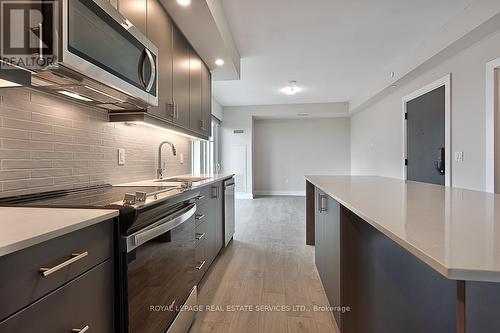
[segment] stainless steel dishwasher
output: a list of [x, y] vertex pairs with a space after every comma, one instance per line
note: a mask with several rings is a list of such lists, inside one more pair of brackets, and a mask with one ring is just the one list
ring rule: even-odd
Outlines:
[[235, 232], [235, 188], [234, 177], [225, 181], [224, 182], [224, 223], [225, 243], [226, 247], [231, 240]]

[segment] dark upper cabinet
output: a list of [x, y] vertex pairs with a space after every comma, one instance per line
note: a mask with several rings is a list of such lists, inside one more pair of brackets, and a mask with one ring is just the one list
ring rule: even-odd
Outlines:
[[190, 57], [191, 47], [187, 40], [177, 27], [174, 26], [173, 31], [173, 93], [173, 101], [175, 104], [175, 123], [184, 128], [189, 129], [190, 115], [189, 117], [190, 107]]
[[125, 17], [135, 26], [143, 33], [146, 35], [147, 31], [147, 4], [146, 0], [119, 0], [117, 3], [117, 7], [120, 13]]
[[148, 113], [165, 121], [184, 132], [204, 138], [208, 138], [211, 134], [211, 75], [210, 71], [182, 33], [172, 20], [159, 0], [118, 0], [118, 9], [122, 15], [143, 32], [158, 48], [159, 53], [158, 68], [158, 93], [159, 101], [158, 106], [149, 108]]
[[202, 117], [202, 67], [204, 67], [202, 61], [195, 51], [191, 49], [190, 56], [190, 129], [196, 132], [201, 133], [203, 128]]
[[147, 109], [150, 113], [170, 121], [174, 121], [174, 113], [172, 91], [173, 87], [172, 66], [173, 56], [172, 43], [173, 33], [172, 29], [173, 23], [165, 10], [158, 0], [147, 0], [147, 34], [149, 39], [158, 47], [159, 56], [158, 69], [158, 97], [159, 99], [158, 106]]
[[204, 136], [209, 137], [211, 136], [211, 132], [212, 104], [212, 90], [211, 75], [210, 71], [206, 65], [202, 63], [201, 67], [202, 89], [201, 117], [201, 132]]

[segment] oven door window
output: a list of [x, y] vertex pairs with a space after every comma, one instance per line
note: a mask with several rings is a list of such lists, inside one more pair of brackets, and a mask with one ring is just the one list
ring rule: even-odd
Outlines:
[[[140, 89], [144, 90], [153, 73], [147, 53], [143, 45], [120, 24], [111, 17], [92, 1], [74, 0], [69, 0], [68, 11], [68, 50], [79, 57], [118, 77]], [[80, 65], [84, 68], [84, 62]], [[153, 56], [155, 63], [157, 59]], [[153, 95], [157, 93], [152, 90]]]
[[182, 224], [170, 231], [140, 246], [128, 254], [128, 291], [129, 333], [164, 333], [173, 320], [189, 293], [196, 283], [197, 274], [195, 268], [195, 248], [194, 235], [195, 225], [194, 216]]

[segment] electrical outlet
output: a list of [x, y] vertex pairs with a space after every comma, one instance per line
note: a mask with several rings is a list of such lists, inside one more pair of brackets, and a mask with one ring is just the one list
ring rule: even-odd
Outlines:
[[180, 164], [183, 164], [184, 162], [184, 158], [183, 153], [180, 153]]
[[125, 165], [125, 149], [121, 148], [119, 148], [118, 151], [118, 165]]
[[463, 152], [459, 151], [461, 152], [455, 152], [455, 161], [458, 162], [463, 162], [464, 157]]

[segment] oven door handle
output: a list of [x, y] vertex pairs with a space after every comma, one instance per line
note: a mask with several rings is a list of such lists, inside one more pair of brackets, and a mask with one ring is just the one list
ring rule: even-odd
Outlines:
[[145, 228], [129, 236], [125, 237], [125, 245], [127, 253], [147, 242], [171, 230], [180, 225], [192, 217], [195, 213], [197, 208], [196, 204], [192, 204], [173, 214], [168, 216]]

